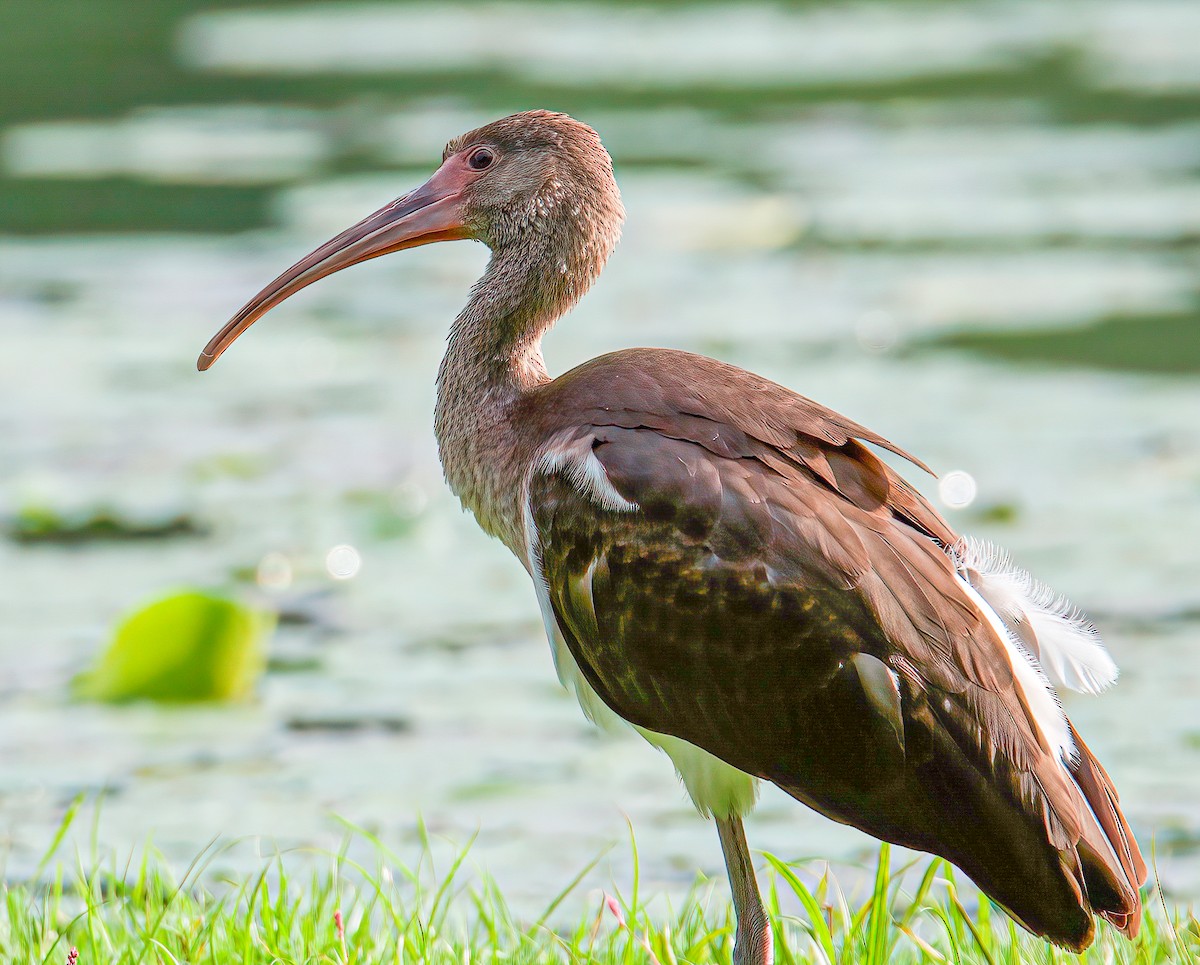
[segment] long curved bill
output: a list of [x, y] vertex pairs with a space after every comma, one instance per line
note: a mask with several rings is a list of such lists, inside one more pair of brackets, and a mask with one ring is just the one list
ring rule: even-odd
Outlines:
[[421, 187], [401, 197], [330, 240], [285, 271], [248, 302], [209, 342], [197, 360], [197, 368], [204, 372], [256, 320], [296, 292], [320, 279], [349, 266], [396, 251], [435, 242], [470, 238], [470, 233], [464, 221], [462, 192], [472, 178], [457, 167], [446, 163]]

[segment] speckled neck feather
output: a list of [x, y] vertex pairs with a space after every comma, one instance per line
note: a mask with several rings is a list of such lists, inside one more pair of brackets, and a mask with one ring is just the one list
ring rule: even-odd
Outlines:
[[448, 347], [439, 371], [435, 429], [447, 482], [485, 529], [515, 549], [519, 538], [521, 476], [529, 458], [518, 427], [509, 421], [513, 405], [525, 393], [549, 380], [540, 351], [542, 335], [590, 289], [617, 243], [624, 213], [609, 156], [594, 131], [568, 116], [538, 110], [506, 118], [455, 139], [446, 147], [446, 157], [475, 143], [491, 145], [510, 155], [526, 154], [535, 159], [540, 180], [535, 189], [507, 198], [503, 207], [473, 212], [473, 230], [492, 249], [492, 259], [451, 329]]

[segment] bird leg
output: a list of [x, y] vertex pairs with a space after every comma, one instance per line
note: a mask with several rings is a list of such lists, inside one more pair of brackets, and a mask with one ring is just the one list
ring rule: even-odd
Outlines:
[[715, 818], [731, 888], [737, 923], [732, 965], [773, 965], [773, 940], [770, 923], [762, 902], [740, 816], [733, 815], [726, 818]]

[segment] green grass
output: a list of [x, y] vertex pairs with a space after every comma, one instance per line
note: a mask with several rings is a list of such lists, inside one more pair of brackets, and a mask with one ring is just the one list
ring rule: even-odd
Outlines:
[[[615, 885], [611, 893], [585, 892], [581, 884], [598, 862], [598, 858], [555, 896], [536, 919], [515, 916], [496, 883], [485, 875], [468, 874], [468, 847], [435, 872], [429, 838], [422, 827], [414, 861], [408, 864], [370, 834], [354, 828], [342, 851], [325, 862], [279, 857], [245, 880], [223, 880], [210, 869], [222, 859], [223, 848], [209, 848], [178, 878], [162, 858], [147, 850], [138, 861], [77, 863], [69, 873], [60, 866], [49, 874], [50, 855], [32, 883], [6, 883], [0, 893], [0, 959], [5, 962], [154, 963], [360, 963], [583, 962], [670, 965], [730, 962], [733, 922], [724, 881], [699, 881], [683, 902], [643, 901], [638, 887], [636, 853], [628, 897]], [[976, 964], [1200, 962], [1200, 924], [1193, 915], [1151, 905], [1140, 937], [1131, 944], [1103, 925], [1093, 949], [1078, 958], [1027, 936], [984, 901], [970, 914], [951, 868], [941, 861], [896, 869], [885, 845], [880, 851], [871, 894], [847, 897], [827, 873], [814, 880], [815, 865], [791, 864], [765, 854], [760, 872], [775, 927], [776, 961], [782, 965], [814, 962], [832, 965], [904, 965], [913, 961]], [[329, 870], [296, 872], [299, 864], [325, 866]], [[59, 847], [71, 818], [70, 813], [53, 846]], [[366, 851], [368, 864], [348, 857]]]

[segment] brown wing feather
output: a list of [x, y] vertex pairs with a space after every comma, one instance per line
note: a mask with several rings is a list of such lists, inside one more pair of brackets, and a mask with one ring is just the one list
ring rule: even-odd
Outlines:
[[[589, 447], [622, 497], [641, 507], [635, 514], [603, 511], [560, 472], [534, 475], [530, 495], [543, 569], [555, 613], [571, 652], [594, 689], [613, 710], [633, 723], [691, 741], [747, 772], [772, 781], [817, 810], [882, 838], [947, 856], [1030, 929], [1074, 948], [1091, 942], [1093, 909], [1132, 932], [1139, 917], [1140, 860], [1106, 776], [1082, 745], [1075, 783], [1056, 759], [1019, 692], [1003, 648], [960, 588], [945, 548], [956, 536], [922, 498], [855, 439], [903, 452], [851, 422], [762, 379], [743, 386], [740, 370], [681, 353], [669, 353], [648, 373], [645, 359], [616, 353], [556, 380], [530, 418], [554, 417], [543, 438]], [[898, 675], [904, 733], [897, 743], [894, 721], [874, 708], [854, 667], [859, 653], [879, 660]], [[741, 401], [721, 416], [729, 397]]]
[[[528, 397], [518, 417], [542, 424], [540, 436], [547, 439], [562, 427], [561, 416], [569, 412], [572, 425], [613, 426], [656, 429], [666, 437], [697, 442], [715, 454], [732, 458], [773, 456], [794, 461], [835, 490], [839, 485], [835, 468], [827, 464], [828, 456], [855, 440], [882, 447], [930, 473], [922, 461], [877, 433], [785, 387], [747, 371], [704, 356], [662, 348], [640, 348], [601, 355], [560, 376]], [[910, 485], [861, 446], [851, 446], [855, 473], [876, 477], [896, 513], [946, 546], [956, 539], [948, 524]]]

